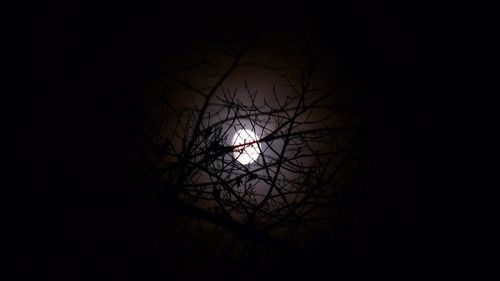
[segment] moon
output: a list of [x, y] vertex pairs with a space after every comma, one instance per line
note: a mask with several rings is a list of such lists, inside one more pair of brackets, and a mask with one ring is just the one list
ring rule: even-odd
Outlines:
[[[245, 129], [242, 129], [235, 132], [232, 141], [232, 145], [236, 146], [233, 153], [234, 158], [240, 162], [241, 164], [246, 165], [254, 162], [258, 159], [259, 155], [260, 149], [258, 141], [259, 139], [253, 131]], [[244, 146], [238, 146], [247, 143], [252, 143]]]

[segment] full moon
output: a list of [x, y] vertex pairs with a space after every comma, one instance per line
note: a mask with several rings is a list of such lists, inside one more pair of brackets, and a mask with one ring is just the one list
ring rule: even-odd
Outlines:
[[242, 164], [246, 165], [256, 161], [259, 156], [260, 146], [259, 148], [258, 138], [255, 133], [250, 130], [242, 129], [236, 132], [233, 137], [232, 141], [232, 145], [235, 146], [241, 145], [247, 143], [251, 143], [251, 144], [243, 146], [236, 147], [233, 153], [234, 157]]

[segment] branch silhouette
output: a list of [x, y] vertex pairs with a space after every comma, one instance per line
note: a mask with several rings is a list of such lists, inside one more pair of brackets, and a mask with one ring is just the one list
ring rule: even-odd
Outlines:
[[[283, 254], [298, 253], [306, 246], [308, 237], [315, 237], [322, 227], [320, 223], [331, 222], [337, 219], [341, 198], [339, 191], [345, 187], [338, 178], [343, 174], [359, 147], [358, 133], [362, 122], [353, 116], [353, 109], [362, 102], [343, 93], [351, 82], [333, 70], [330, 53], [316, 46], [315, 40], [306, 35], [284, 40], [274, 40], [271, 26], [246, 36], [223, 39], [207, 36], [211, 41], [202, 58], [168, 70], [157, 67], [157, 73], [152, 74], [164, 90], [157, 101], [141, 106], [139, 110], [149, 112], [155, 120], [145, 126], [145, 153], [149, 157], [146, 174], [152, 184], [154, 202], [184, 216], [207, 223], [235, 238], [223, 248], [230, 252], [238, 238], [251, 242], [244, 252], [258, 260], [257, 247], [269, 248]], [[238, 159], [250, 147], [257, 147], [258, 157], [248, 164], [242, 164]], [[230, 140], [242, 129], [255, 133], [256, 137], [237, 144]], [[260, 72], [275, 82], [261, 82], [249, 76]], [[274, 51], [269, 54], [258, 48], [266, 48]]]

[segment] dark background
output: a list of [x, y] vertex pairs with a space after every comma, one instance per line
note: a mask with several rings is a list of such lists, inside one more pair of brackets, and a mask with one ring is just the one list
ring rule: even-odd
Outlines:
[[[359, 222], [342, 241], [326, 244], [321, 252], [313, 252], [294, 262], [278, 264], [268, 276], [279, 278], [286, 276], [302, 278], [323, 274], [345, 277], [385, 276], [390, 277], [421, 277], [435, 271], [446, 274], [455, 269], [455, 254], [463, 251], [464, 245], [458, 247], [451, 227], [463, 222], [464, 217], [457, 218], [450, 208], [464, 183], [460, 177], [460, 155], [469, 153], [452, 140], [451, 131], [472, 125], [469, 117], [477, 111], [470, 93], [483, 85], [470, 82], [480, 75], [475, 66], [482, 58], [478, 46], [485, 30], [477, 27], [478, 9], [461, 4], [453, 6], [373, 4], [297, 5], [211, 5], [199, 6], [192, 4], [151, 6], [114, 3], [110, 4], [56, 5], [33, 7], [25, 10], [23, 20], [16, 25], [21, 31], [13, 33], [20, 43], [18, 72], [27, 76], [19, 81], [22, 94], [15, 100], [23, 105], [12, 109], [15, 130], [20, 133], [22, 149], [14, 152], [23, 171], [17, 177], [22, 186], [23, 201], [14, 218], [18, 230], [16, 253], [21, 262], [20, 272], [36, 279], [41, 276], [55, 276], [67, 279], [106, 279], [117, 276], [137, 278], [169, 275], [176, 263], [160, 263], [153, 254], [136, 249], [133, 245], [139, 236], [131, 233], [135, 201], [108, 182], [108, 174], [115, 160], [109, 153], [109, 118], [119, 107], [122, 97], [110, 90], [120, 81], [120, 68], [134, 63], [138, 54], [154, 52], [154, 45], [160, 36], [175, 45], [176, 19], [188, 14], [211, 15], [230, 24], [232, 19], [252, 15], [312, 19], [353, 75], [358, 87], [370, 96], [375, 124], [379, 128], [371, 143], [370, 160], [378, 179], [363, 195], [363, 207], [356, 215]], [[201, 20], [192, 22], [193, 26], [207, 24]]]

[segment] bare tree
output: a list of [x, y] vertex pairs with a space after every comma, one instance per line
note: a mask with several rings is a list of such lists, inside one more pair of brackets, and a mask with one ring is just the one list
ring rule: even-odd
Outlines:
[[321, 44], [321, 39], [302, 22], [293, 33], [282, 31], [279, 25], [268, 25], [258, 31], [217, 34], [198, 34], [204, 44], [189, 43], [192, 49], [183, 53], [185, 57], [169, 56], [163, 64], [161, 60], [146, 74], [155, 86], [138, 112], [148, 117], [144, 123], [142, 153], [147, 156], [147, 163], [138, 173], [147, 179], [149, 196], [176, 215], [168, 219], [176, 234], [193, 236], [204, 244], [205, 250], [197, 249], [192, 251], [216, 253], [220, 256], [242, 255], [258, 264], [258, 260], [269, 258], [269, 253], [288, 254], [307, 249], [317, 236], [332, 230], [332, 225], [340, 218], [344, 190], [355, 180], [358, 170], [359, 138], [362, 119], [356, 110], [361, 101], [350, 86], [349, 80], [329, 50]]

